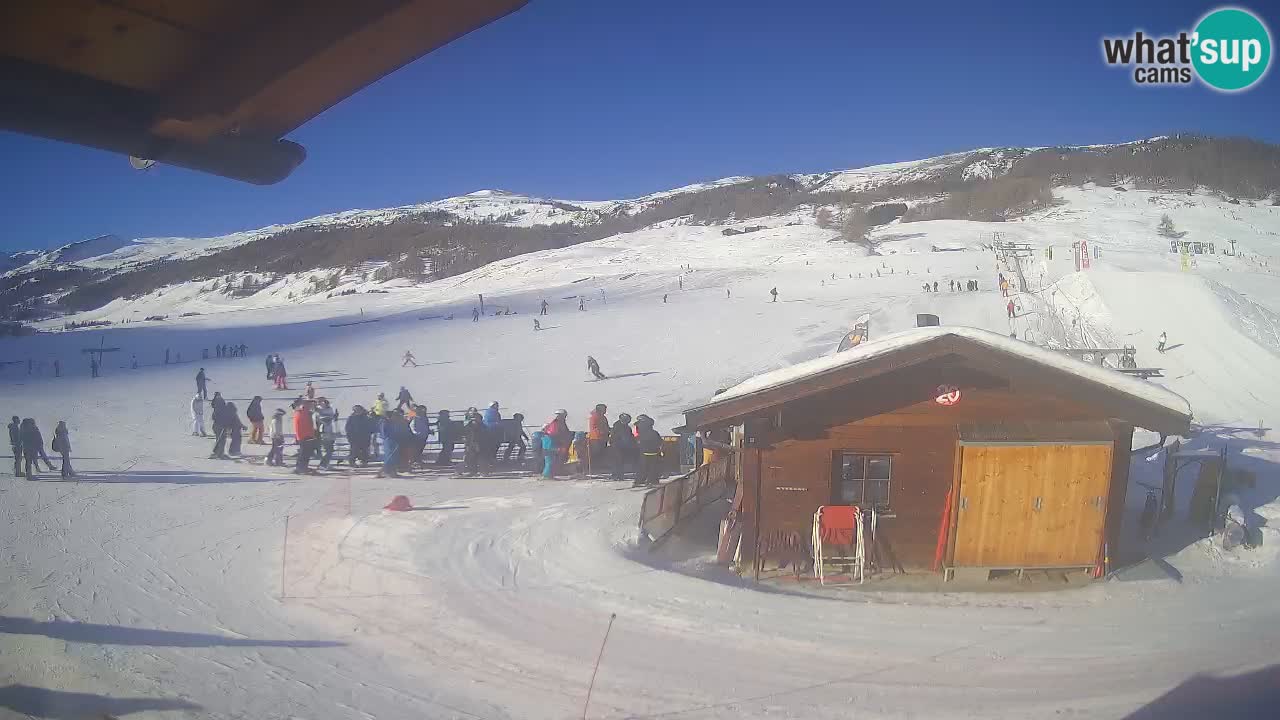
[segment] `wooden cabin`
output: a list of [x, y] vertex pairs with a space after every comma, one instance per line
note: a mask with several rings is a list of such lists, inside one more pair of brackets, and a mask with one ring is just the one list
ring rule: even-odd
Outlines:
[[735, 439], [740, 489], [734, 505], [742, 534], [737, 554], [744, 573], [781, 565], [808, 566], [813, 515], [820, 505], [853, 505], [877, 511], [877, 539], [889, 564], [903, 568], [988, 573], [998, 569], [1102, 568], [1109, 548], [1117, 548], [1127, 485], [1132, 433], [1136, 426], [1167, 435], [1188, 434], [1191, 411], [1185, 399], [1156, 385], [999, 334], [971, 328], [925, 326], [747, 380], [686, 411], [686, 427], [707, 431], [730, 429]]

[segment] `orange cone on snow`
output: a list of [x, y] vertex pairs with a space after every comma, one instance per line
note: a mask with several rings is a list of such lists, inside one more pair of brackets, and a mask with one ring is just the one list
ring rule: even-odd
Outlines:
[[393, 498], [389, 504], [385, 506], [385, 510], [396, 511], [409, 511], [413, 509], [412, 503], [407, 496], [402, 495], [398, 495]]

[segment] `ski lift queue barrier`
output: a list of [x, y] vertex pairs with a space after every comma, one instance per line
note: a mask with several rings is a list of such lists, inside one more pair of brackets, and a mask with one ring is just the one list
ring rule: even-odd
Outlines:
[[692, 516], [709, 503], [724, 497], [730, 485], [734, 457], [726, 455], [713, 460], [646, 492], [643, 498], [639, 521], [639, 532], [652, 543], [656, 544], [668, 536], [680, 523], [682, 519]]

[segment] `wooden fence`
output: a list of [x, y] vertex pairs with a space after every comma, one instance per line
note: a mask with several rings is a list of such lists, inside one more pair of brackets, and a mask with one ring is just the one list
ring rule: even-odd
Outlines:
[[708, 464], [700, 466], [649, 491], [644, 495], [639, 522], [640, 533], [655, 544], [666, 538], [683, 520], [696, 514], [707, 504], [723, 497], [735, 479], [732, 472], [736, 466], [736, 458], [732, 455], [725, 455]]

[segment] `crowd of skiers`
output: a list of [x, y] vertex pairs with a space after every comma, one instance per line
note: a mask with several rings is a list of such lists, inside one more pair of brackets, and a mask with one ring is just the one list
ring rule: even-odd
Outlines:
[[[348, 446], [345, 456], [335, 454], [340, 418], [336, 407], [309, 382], [288, 409], [277, 408], [267, 417], [261, 396], [254, 396], [244, 411], [245, 426], [235, 403], [224, 399], [219, 391], [207, 399], [207, 379], [202, 370], [197, 374], [197, 391], [190, 401], [192, 436], [206, 437], [205, 404], [209, 405], [214, 443], [209, 458], [222, 459], [241, 455], [244, 431], [248, 430], [250, 444], [269, 445], [266, 464], [283, 466], [286, 430], [291, 429], [295, 440], [294, 474], [315, 474], [310, 464], [314, 459], [321, 470], [346, 462], [352, 467], [365, 467], [380, 459], [379, 477], [396, 476], [401, 472], [424, 467], [452, 467], [457, 446], [462, 445], [462, 474], [472, 476], [510, 462], [514, 453], [516, 466], [524, 466], [526, 453], [532, 445], [530, 469], [548, 478], [557, 476], [572, 461], [593, 472], [606, 467], [620, 481], [630, 469], [637, 485], [657, 484], [664, 444], [650, 416], [621, 414], [611, 425], [606, 417], [607, 407], [601, 403], [591, 411], [586, 432], [574, 433], [568, 426], [568, 411], [560, 410], [539, 430], [528, 436], [524, 429], [524, 415], [517, 413], [505, 420], [496, 400], [483, 411], [471, 406], [457, 421], [447, 409], [432, 414], [402, 385], [392, 406], [381, 392], [368, 408], [355, 404], [341, 427]], [[276, 380], [284, 371], [278, 356], [269, 356], [268, 365]], [[427, 444], [435, 436], [441, 449], [428, 458]], [[598, 363], [589, 357], [591, 373], [603, 379]]]
[[[33, 418], [21, 418], [13, 416], [8, 427], [10, 445], [14, 461], [14, 475], [20, 477], [24, 476], [29, 480], [37, 479], [35, 474], [39, 469], [39, 461], [43, 461], [50, 472], [55, 470], [44, 450], [44, 438]], [[61, 456], [60, 475], [64, 478], [77, 476], [70, 462], [71, 444], [68, 429], [65, 422], [60, 420], [56, 425], [50, 449]]]

